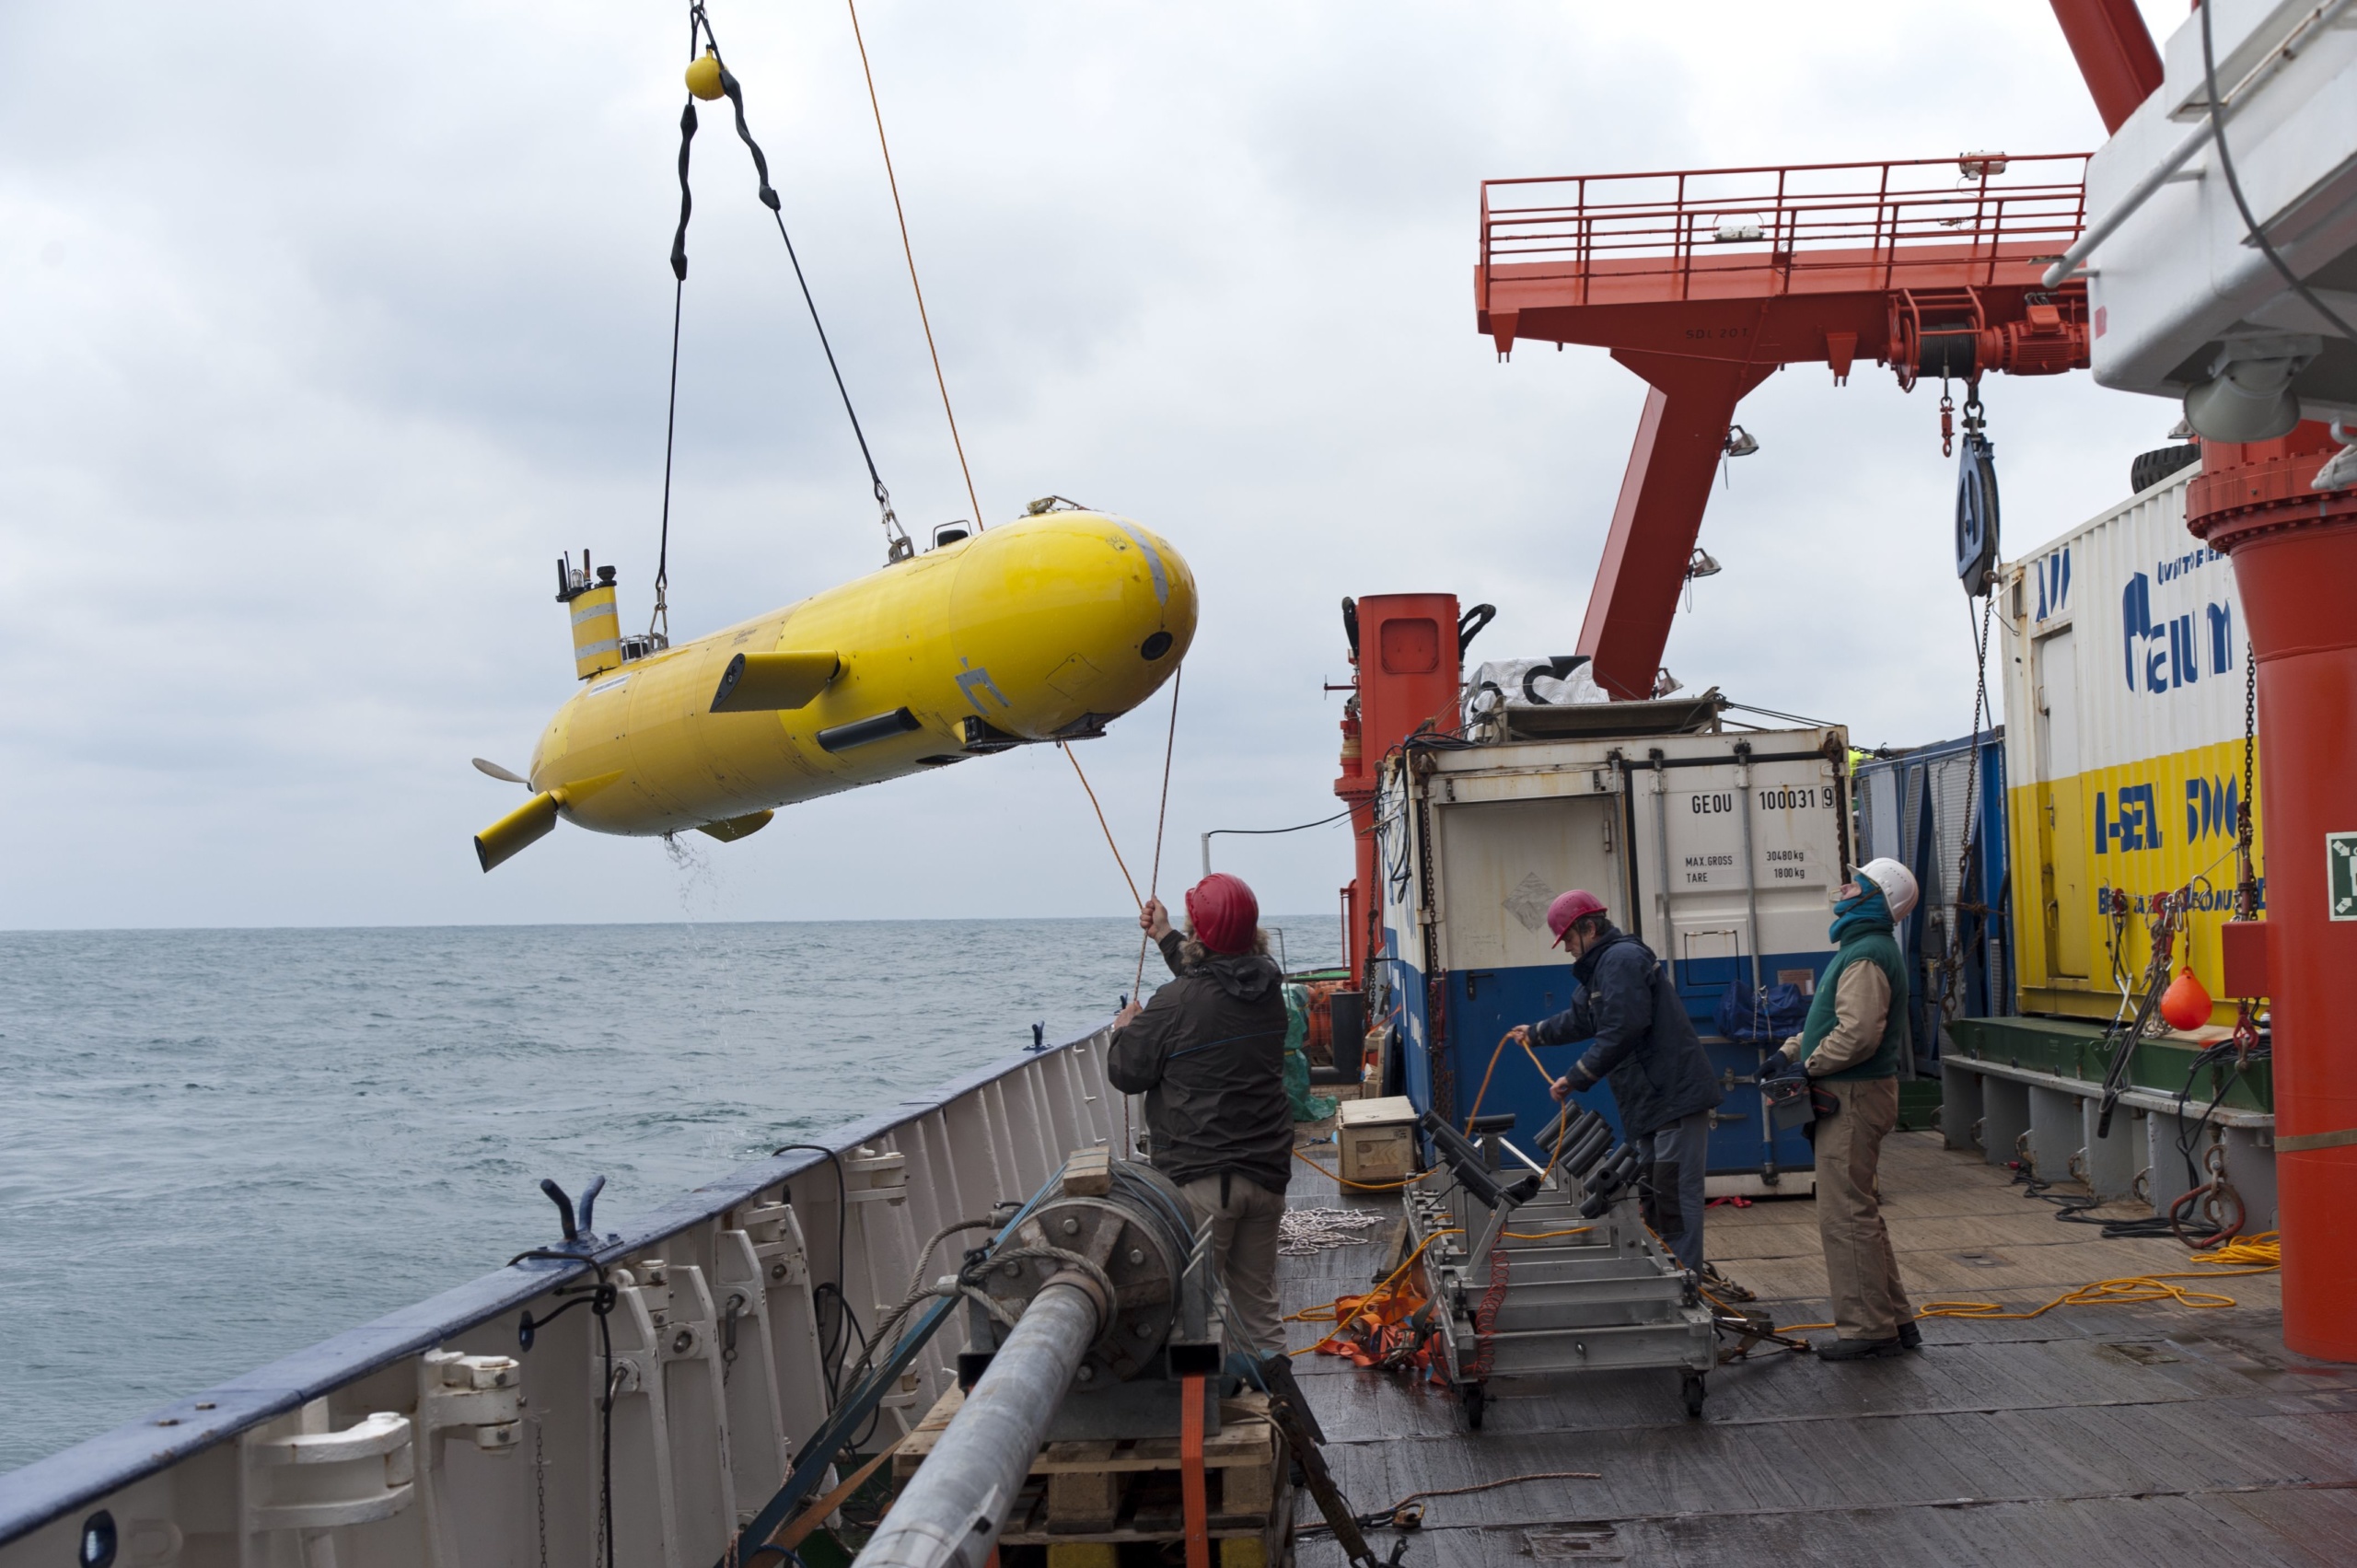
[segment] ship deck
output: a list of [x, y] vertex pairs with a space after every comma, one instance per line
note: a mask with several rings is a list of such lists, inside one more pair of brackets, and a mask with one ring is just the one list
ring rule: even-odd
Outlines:
[[[2357, 1369], [2304, 1361], [2282, 1343], [2278, 1276], [2257, 1273], [2218, 1283], [2235, 1307], [2196, 1310], [2176, 1304], [2060, 1307], [2027, 1320], [1924, 1319], [1922, 1350], [1900, 1358], [1839, 1365], [1773, 1349], [1713, 1372], [1703, 1416], [1687, 1419], [1671, 1370], [1492, 1381], [1482, 1430], [1465, 1431], [1457, 1400], [1444, 1389], [1318, 1353], [1294, 1363], [1329, 1441], [1328, 1458], [1353, 1506], [1364, 1514], [1416, 1493], [1541, 1471], [1596, 1471], [1598, 1481], [1538, 1481], [1432, 1500], [1405, 1560], [1418, 1568], [1527, 1568], [1531, 1559], [1686, 1565], [1805, 1560], [1819, 1564], [2095, 1563], [2142, 1560], [2317, 1565], [2357, 1561]], [[1887, 1144], [1882, 1187], [1901, 1272], [1919, 1308], [1932, 1299], [1975, 1299], [2026, 1310], [2090, 1281], [2187, 1269], [2185, 1249], [2167, 1240], [2104, 1240], [2094, 1226], [2066, 1224], [1975, 1156], [1944, 1150], [1936, 1133], [1910, 1132]], [[1783, 1199], [1709, 1213], [1708, 1254], [1783, 1326], [1830, 1318], [1812, 1200]], [[1280, 1285], [1288, 1314], [1367, 1289], [1379, 1243], [1283, 1259]], [[1353, 1195], [1297, 1167], [1290, 1204], [1399, 1210], [1397, 1198]], [[1342, 1556], [1329, 1536], [1311, 1535], [1300, 1546], [1302, 1568], [1339, 1568]], [[1292, 1346], [1313, 1344], [1325, 1326], [1293, 1323]], [[1332, 1144], [1302, 1151], [1332, 1165]], [[1305, 1497], [1300, 1524], [1318, 1517]]]

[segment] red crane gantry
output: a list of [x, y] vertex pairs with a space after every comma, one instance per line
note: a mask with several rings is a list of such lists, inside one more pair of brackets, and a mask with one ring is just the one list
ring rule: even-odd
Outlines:
[[[2053, 374], [2088, 364], [2084, 285], [2041, 295], [2038, 275], [2083, 227], [2084, 160], [1969, 155], [1949, 161], [1487, 182], [1476, 289], [1480, 325], [1504, 354], [1518, 338], [1603, 346], [1652, 384], [1579, 643], [1605, 689], [1621, 698], [1648, 695], [1736, 402], [1781, 364], [1827, 360], [1839, 382], [1861, 354], [1894, 366], [1903, 386], [1924, 375]], [[2188, 501], [2189, 531], [2231, 559], [2252, 643], [2265, 814], [2278, 853], [2265, 920], [2237, 923], [2257, 935], [2276, 1029], [2274, 1141], [2283, 1256], [2283, 1342], [2299, 1354], [2357, 1362], [2357, 1257], [2339, 1239], [2357, 1181], [2357, 1059], [2348, 1051], [2339, 984], [2357, 957], [2347, 781], [2357, 769], [2357, 732], [2346, 722], [2357, 666], [2343, 587], [2357, 576], [2357, 491], [2318, 492], [2318, 463], [2340, 446], [2314, 422], [2274, 442], [2207, 446]], [[2114, 134], [2163, 85], [2164, 67], [2133, 0], [2050, 0], [2107, 132]]]
[[2046, 376], [2088, 366], [2089, 326], [2083, 282], [2045, 292], [2038, 276], [2084, 228], [2085, 154], [2014, 157], [1985, 152], [1955, 158], [1484, 181], [1476, 288], [1479, 324], [1505, 356], [1517, 340], [1602, 346], [1651, 385], [1576, 649], [1590, 659], [1594, 679], [1617, 699], [1649, 698], [1714, 476], [1739, 399], [1786, 363], [1827, 362], [1840, 385], [1861, 357], [1892, 366], [1904, 388], [1927, 376], [1974, 382], [1988, 371]]

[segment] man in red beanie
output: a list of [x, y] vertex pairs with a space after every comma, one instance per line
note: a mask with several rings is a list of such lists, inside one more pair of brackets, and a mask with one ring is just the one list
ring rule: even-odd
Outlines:
[[1667, 970], [1644, 944], [1613, 925], [1602, 900], [1576, 888], [1555, 898], [1547, 917], [1557, 944], [1574, 958], [1571, 972], [1579, 987], [1568, 1010], [1508, 1032], [1514, 1038], [1540, 1046], [1594, 1042], [1551, 1087], [1558, 1103], [1608, 1081], [1625, 1134], [1642, 1162], [1644, 1217], [1680, 1261], [1693, 1271], [1704, 1269], [1705, 1180], [1712, 1115], [1724, 1096]]
[[1287, 1020], [1279, 967], [1268, 956], [1253, 892], [1239, 877], [1213, 873], [1185, 895], [1190, 932], [1174, 930], [1159, 900], [1149, 900], [1138, 921], [1157, 944], [1173, 976], [1144, 1005], [1132, 1001], [1117, 1018], [1109, 1061], [1109, 1079], [1123, 1094], [1144, 1094], [1151, 1163], [1183, 1189], [1198, 1210], [1213, 1218], [1213, 1258], [1256, 1352], [1265, 1354], [1285, 1348], [1275, 1283], [1281, 1221], [1290, 1173], [1295, 1132], [1283, 1071]]

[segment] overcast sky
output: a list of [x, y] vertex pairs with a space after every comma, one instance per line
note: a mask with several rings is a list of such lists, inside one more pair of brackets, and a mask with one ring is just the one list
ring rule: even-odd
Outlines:
[[[559, 832], [486, 878], [468, 840], [517, 797], [467, 766], [476, 753], [517, 766], [574, 681], [551, 561], [585, 544], [621, 568], [627, 622], [644, 619], [657, 533], [684, 6], [595, 0], [353, 6], [132, 0], [109, 6], [0, 6], [0, 796], [7, 807], [0, 923], [29, 927], [1119, 913], [1123, 888], [1062, 759], [1040, 748], [787, 810], [762, 834], [677, 866], [659, 842]], [[1204, 829], [1279, 826], [1332, 811], [1343, 594], [1444, 589], [1500, 608], [1479, 654], [1564, 652], [1573, 643], [1644, 390], [1600, 351], [1523, 349], [1504, 366], [1475, 330], [1470, 277], [1483, 177], [2092, 148], [2102, 130], [2046, 5], [1081, 4], [870, 0], [863, 18], [943, 358], [989, 518], [1053, 491], [1146, 521], [1193, 563], [1204, 611], [1184, 681], [1163, 883], [1191, 877]], [[1762, 445], [1712, 500], [1702, 541], [1725, 565], [1678, 620], [1665, 662], [1689, 687], [1848, 723], [1863, 744], [1926, 742], [1969, 726], [1973, 672], [1932, 388], [1910, 395], [1864, 365], [1840, 390], [1819, 365], [1773, 377], [1738, 413]], [[671, 565], [674, 632], [694, 635], [875, 568], [881, 548], [864, 474], [742, 151], [712, 112], [698, 141]], [[968, 511], [932, 382], [842, 0], [713, 0], [712, 8], [884, 474], [912, 532]], [[2074, 377], [1988, 384], [2013, 553], [2122, 498], [2130, 457], [2161, 442], [2177, 412]], [[1150, 859], [1166, 710], [1160, 698], [1082, 751], [1142, 878]], [[1218, 846], [1272, 911], [1327, 911], [1349, 868], [1342, 828]]]

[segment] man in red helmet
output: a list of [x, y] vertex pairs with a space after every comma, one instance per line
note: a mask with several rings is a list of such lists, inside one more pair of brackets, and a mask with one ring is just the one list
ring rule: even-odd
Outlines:
[[1547, 918], [1556, 944], [1570, 953], [1580, 989], [1568, 1010], [1510, 1033], [1538, 1046], [1595, 1042], [1551, 1088], [1558, 1102], [1608, 1081], [1626, 1138], [1635, 1145], [1644, 1180], [1646, 1219], [1683, 1265], [1699, 1272], [1704, 1265], [1703, 1226], [1710, 1115], [1724, 1097], [1699, 1037], [1665, 967], [1643, 943], [1614, 927], [1603, 902], [1585, 889], [1572, 889], [1554, 899]]
[[1139, 916], [1140, 927], [1157, 943], [1174, 978], [1142, 1006], [1134, 1000], [1118, 1016], [1109, 1059], [1109, 1079], [1122, 1093], [1144, 1095], [1151, 1163], [1178, 1184], [1213, 1222], [1213, 1258], [1245, 1329], [1260, 1354], [1284, 1350], [1284, 1336], [1275, 1284], [1281, 1218], [1292, 1165], [1293, 1119], [1283, 1070], [1287, 1022], [1280, 970], [1267, 953], [1254, 894], [1240, 878], [1213, 873], [1185, 895], [1190, 931], [1174, 930], [1159, 900], [1149, 900]]

